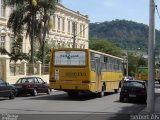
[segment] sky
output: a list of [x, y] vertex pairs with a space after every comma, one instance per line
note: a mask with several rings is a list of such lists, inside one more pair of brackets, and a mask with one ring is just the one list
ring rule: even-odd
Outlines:
[[[88, 15], [89, 17], [90, 23], [100, 22], [116, 20], [116, 19], [123, 20], [127, 20], [145, 24], [148, 25], [149, 25], [149, 1], [151, 0], [61, 0], [61, 4], [70, 9], [75, 11], [79, 11], [82, 15]], [[160, 0], [154, 0], [156, 5], [157, 5], [158, 12], [157, 13], [157, 9], [155, 12], [155, 28], [159, 30], [160, 30], [160, 18], [158, 15], [159, 12], [160, 15]]]

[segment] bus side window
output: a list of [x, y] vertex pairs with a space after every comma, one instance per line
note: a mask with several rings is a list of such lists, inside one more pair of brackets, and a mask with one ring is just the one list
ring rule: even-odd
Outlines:
[[122, 62], [121, 60], [118, 60], [118, 71], [121, 72], [123, 71]]
[[102, 71], [107, 71], [107, 69], [108, 57], [104, 56], [103, 55], [102, 66]]
[[118, 60], [115, 59], [115, 71], [118, 71]]
[[95, 65], [94, 53], [91, 53], [90, 57], [91, 59], [90, 58], [91, 62], [90, 60], [91, 64], [91, 70], [94, 71], [96, 70]]
[[108, 67], [109, 71], [112, 71], [112, 58], [110, 56], [108, 59]]
[[113, 60], [114, 59], [110, 58], [110, 71], [113, 71], [113, 67], [114, 63], [113, 65]]

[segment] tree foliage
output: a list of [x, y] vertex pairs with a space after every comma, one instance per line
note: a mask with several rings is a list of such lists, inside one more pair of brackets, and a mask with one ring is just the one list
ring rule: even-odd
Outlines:
[[[5, 5], [12, 7], [12, 11], [9, 17], [8, 23], [7, 26], [11, 29], [14, 34], [15, 37], [22, 35], [24, 32], [25, 29], [26, 31], [26, 36], [29, 36], [31, 45], [31, 59], [32, 63], [34, 62], [33, 58], [33, 54], [34, 50], [33, 49], [33, 45], [35, 41], [36, 36], [41, 46], [42, 53], [44, 50], [44, 44], [46, 39], [46, 35], [48, 32], [51, 25], [50, 24], [50, 15], [54, 13], [56, 0], [6, 0], [4, 1]], [[44, 55], [45, 54], [42, 54], [42, 58]]]
[[128, 72], [130, 76], [134, 76], [135, 74], [136, 68], [142, 66], [140, 67], [144, 66], [142, 67], [147, 67], [148, 65], [147, 59], [145, 59], [142, 55], [138, 55], [138, 56], [132, 53], [129, 53], [128, 56]]
[[90, 40], [89, 43], [89, 48], [94, 50], [109, 54], [122, 57], [122, 52], [120, 48], [118, 47], [112, 42], [105, 40]]
[[15, 64], [18, 60], [28, 60], [29, 59], [28, 56], [29, 58], [28, 54], [22, 52], [22, 39], [23, 38], [19, 37], [17, 39], [13, 41], [10, 53], [9, 51], [8, 51], [4, 48], [0, 48], [0, 53], [2, 54], [6, 54], [10, 57], [10, 61], [14, 61]]

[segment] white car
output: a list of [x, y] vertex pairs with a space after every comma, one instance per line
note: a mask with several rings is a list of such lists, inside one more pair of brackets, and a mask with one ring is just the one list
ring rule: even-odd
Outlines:
[[124, 81], [133, 80], [134, 80], [133, 77], [129, 76], [125, 76], [124, 79]]

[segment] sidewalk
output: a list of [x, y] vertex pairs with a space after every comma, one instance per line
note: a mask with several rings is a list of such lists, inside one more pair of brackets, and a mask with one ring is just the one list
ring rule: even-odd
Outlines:
[[[160, 91], [155, 93], [155, 99], [156, 97], [155, 102], [155, 109], [154, 113], [159, 114], [160, 114]], [[140, 113], [141, 114], [147, 114], [148, 113], [147, 110], [147, 103], [146, 106]]]
[[160, 115], [160, 97], [159, 95], [155, 102], [155, 113], [159, 113]]
[[[155, 112], [153, 113], [160, 114], [160, 95], [157, 99], [156, 97], [155, 104]], [[140, 114], [144, 114], [148, 113], [147, 110], [147, 104], [146, 106], [140, 113]]]

